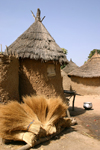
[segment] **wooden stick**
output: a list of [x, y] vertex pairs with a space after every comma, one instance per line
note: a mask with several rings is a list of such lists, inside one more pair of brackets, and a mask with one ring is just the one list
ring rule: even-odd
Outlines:
[[24, 145], [26, 146], [21, 146], [23, 147], [16, 149], [19, 150], [28, 150], [32, 147], [28, 144]]
[[67, 112], [68, 119], [69, 118], [71, 118], [69, 110], [67, 109], [66, 113]]
[[31, 11], [33, 17], [36, 18], [33, 12]]
[[1, 46], [1, 54], [2, 52], [2, 44], [0, 44]]
[[44, 16], [41, 21], [42, 22], [44, 20], [45, 16]]

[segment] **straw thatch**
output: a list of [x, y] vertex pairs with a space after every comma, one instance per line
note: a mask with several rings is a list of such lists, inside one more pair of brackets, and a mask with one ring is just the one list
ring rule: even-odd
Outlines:
[[69, 76], [73, 76], [87, 78], [100, 77], [100, 56], [98, 53], [97, 55], [97, 51], [84, 65], [74, 70], [67, 75]]
[[68, 74], [69, 73], [74, 70], [78, 68], [78, 67], [72, 60], [71, 58], [69, 62], [63, 69], [63, 71]]
[[58, 61], [62, 64], [63, 63], [68, 63], [68, 62], [65, 55], [62, 50], [56, 43], [55, 41], [49, 33], [42, 23], [41, 19], [40, 18], [40, 11], [38, 8], [37, 12], [37, 16], [35, 18], [35, 22], [20, 36], [6, 49], [5, 54], [9, 55], [13, 55], [17, 57], [18, 58], [28, 58], [37, 60], [41, 59], [42, 60], [47, 61], [51, 60]]

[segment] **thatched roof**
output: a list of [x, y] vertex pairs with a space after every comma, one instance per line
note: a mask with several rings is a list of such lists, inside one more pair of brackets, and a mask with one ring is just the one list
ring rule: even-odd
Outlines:
[[95, 54], [82, 66], [74, 70], [67, 75], [70, 76], [74, 76], [86, 78], [99, 77], [100, 77], [100, 54], [96, 54], [98, 53], [96, 51]]
[[71, 58], [69, 62], [63, 69], [63, 71], [68, 74], [69, 73], [75, 69], [79, 67], [72, 61], [72, 60]]
[[52, 60], [57, 61], [58, 61], [62, 64], [63, 63], [67, 63], [67, 60], [65, 54], [64, 54], [62, 49], [57, 45], [55, 41], [49, 33], [45, 27], [42, 23], [42, 21], [40, 18], [40, 11], [41, 10], [37, 9], [37, 13], [36, 18], [33, 13], [33, 15], [35, 18], [35, 22], [20, 36], [6, 49], [5, 53], [9, 55], [13, 55], [17, 57], [18, 58], [28, 58], [37, 60], [40, 59], [46, 61]]

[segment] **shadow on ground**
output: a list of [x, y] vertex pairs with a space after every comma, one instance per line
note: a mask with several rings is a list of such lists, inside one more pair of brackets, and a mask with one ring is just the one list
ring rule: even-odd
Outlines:
[[45, 146], [50, 144], [52, 142], [58, 140], [64, 136], [66, 134], [76, 131], [73, 127], [70, 127], [63, 130], [63, 131], [49, 140], [45, 142], [41, 143], [33, 148], [30, 149], [33, 150], [34, 148], [38, 148], [41, 147], [41, 144]]
[[[41, 142], [41, 143], [35, 146], [33, 146], [35, 147], [30, 149], [32, 150], [36, 148], [37, 149], [41, 147], [41, 145], [44, 145], [45, 146], [50, 144], [51, 142], [56, 141], [60, 139], [66, 134], [76, 131], [73, 127], [68, 127], [70, 128], [65, 128], [62, 132], [57, 135], [53, 137], [49, 140], [45, 142]], [[7, 145], [20, 146], [24, 146], [26, 143], [25, 142], [15, 141], [6, 141], [5, 145], [6, 144]]]
[[86, 111], [86, 110], [78, 107], [74, 107], [74, 111], [73, 112], [72, 107], [69, 107], [69, 111], [71, 116], [76, 116], [84, 114]]

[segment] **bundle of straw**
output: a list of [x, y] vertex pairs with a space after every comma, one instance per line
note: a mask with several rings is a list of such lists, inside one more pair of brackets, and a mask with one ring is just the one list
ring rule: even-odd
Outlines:
[[[13, 140], [14, 136], [11, 135], [14, 135], [14, 132], [20, 132], [18, 131], [23, 132], [28, 131], [33, 133], [34, 134], [38, 134], [40, 130], [41, 124], [41, 123], [38, 119], [35, 113], [26, 105], [26, 107], [24, 104], [20, 104], [17, 102], [13, 101], [5, 105], [1, 105], [0, 108], [0, 136], [5, 139], [12, 140]], [[17, 137], [15, 137], [15, 141], [17, 139], [18, 141]]]
[[44, 124], [44, 128], [46, 131], [47, 135], [50, 134], [52, 134], [56, 132], [56, 126], [55, 125], [58, 120], [63, 117], [66, 116], [66, 111], [68, 107], [67, 105], [63, 103], [61, 98], [57, 97], [59, 98], [52, 98], [47, 100], [48, 106], [48, 110], [46, 120]]
[[24, 103], [28, 105], [33, 111], [37, 116], [38, 118], [41, 122], [42, 123], [44, 123], [46, 119], [47, 111], [48, 107], [47, 100], [44, 96], [33, 96], [29, 97], [31, 96], [25, 96], [27, 97], [23, 97], [23, 99]]
[[[0, 108], [0, 135], [3, 139], [14, 140], [19, 140], [24, 141], [30, 145], [31, 146], [33, 145], [36, 138], [39, 138], [44, 136], [47, 135], [55, 133], [59, 128], [60, 130], [59, 126], [61, 127], [65, 125], [66, 123], [70, 124], [70, 121], [66, 120], [65, 120], [62, 118], [66, 116], [66, 111], [68, 107], [66, 104], [64, 104], [61, 98], [55, 98], [47, 99], [43, 96], [27, 96], [22, 98], [24, 103], [19, 104], [18, 102], [14, 101], [11, 102], [5, 105], [1, 105]], [[64, 120], [62, 122], [61, 118], [62, 119]]]
[[[30, 132], [16, 131], [9, 133], [7, 137], [9, 136], [9, 139], [15, 141], [23, 141], [30, 145], [30, 147], [34, 146], [35, 140], [36, 142], [37, 136], [36, 135]], [[2, 143], [9, 143], [9, 141], [10, 140], [6, 139], [1, 140], [4, 142]], [[5, 136], [5, 138], [6, 138], [6, 137]], [[11, 137], [12, 137], [12, 138], [11, 139]]]
[[71, 125], [71, 119], [66, 117], [62, 118], [60, 118], [58, 122], [56, 124], [57, 131], [61, 131], [62, 128], [67, 128], [65, 127], [69, 128]]
[[24, 103], [28, 105], [35, 113], [40, 121], [41, 121], [42, 125], [43, 125], [42, 128], [45, 129], [47, 135], [50, 134], [52, 134], [56, 132], [56, 128], [55, 124], [59, 118], [64, 117], [62, 116], [66, 116], [66, 110], [68, 107], [67, 105], [63, 103], [61, 98], [57, 97], [59, 98], [55, 98], [47, 99], [43, 96], [25, 96], [27, 97], [23, 97], [23, 99]]

